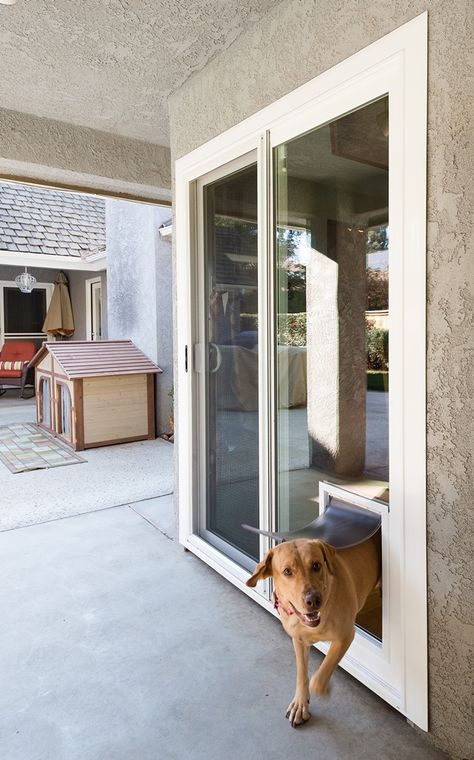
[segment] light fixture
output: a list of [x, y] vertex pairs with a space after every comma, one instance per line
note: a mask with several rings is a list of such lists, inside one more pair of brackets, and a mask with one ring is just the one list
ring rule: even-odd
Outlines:
[[0, 0], [0, 4], [7, 5], [13, 5], [18, 1], [16, 0]]
[[27, 267], [25, 267], [25, 272], [19, 275], [15, 279], [15, 283], [22, 293], [31, 293], [36, 283], [36, 279], [34, 276], [27, 272]]

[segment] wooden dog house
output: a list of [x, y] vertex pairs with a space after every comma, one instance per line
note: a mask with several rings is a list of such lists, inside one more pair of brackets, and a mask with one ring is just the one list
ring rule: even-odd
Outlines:
[[155, 438], [155, 408], [154, 375], [163, 371], [145, 356], [130, 340], [120, 341], [79, 341], [45, 342], [30, 363], [35, 369], [36, 406], [38, 424], [77, 450], [133, 441]]

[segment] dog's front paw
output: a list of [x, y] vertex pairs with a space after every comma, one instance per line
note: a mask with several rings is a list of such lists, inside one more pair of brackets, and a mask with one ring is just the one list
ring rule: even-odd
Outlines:
[[310, 693], [316, 695], [320, 697], [328, 697], [330, 693], [330, 688], [329, 681], [324, 680], [319, 677], [317, 672], [311, 679], [309, 686]]
[[295, 694], [295, 696], [289, 705], [286, 714], [286, 718], [289, 720], [292, 727], [296, 727], [308, 721], [311, 716], [308, 705], [309, 705], [309, 693], [301, 696]]

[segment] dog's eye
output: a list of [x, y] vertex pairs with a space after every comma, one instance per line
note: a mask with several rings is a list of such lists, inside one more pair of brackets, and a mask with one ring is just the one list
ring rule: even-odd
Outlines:
[[291, 576], [292, 574], [292, 573], [291, 569], [287, 567], [283, 570], [283, 574], [286, 576]]
[[319, 572], [321, 568], [321, 563], [317, 562], [314, 562], [313, 565], [313, 569], [315, 572]]

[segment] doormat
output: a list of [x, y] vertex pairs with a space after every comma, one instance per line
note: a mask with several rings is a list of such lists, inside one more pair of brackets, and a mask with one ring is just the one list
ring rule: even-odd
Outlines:
[[49, 468], [85, 462], [86, 461], [59, 441], [46, 433], [34, 423], [20, 423], [0, 427], [0, 459], [12, 473], [17, 473], [32, 470]]

